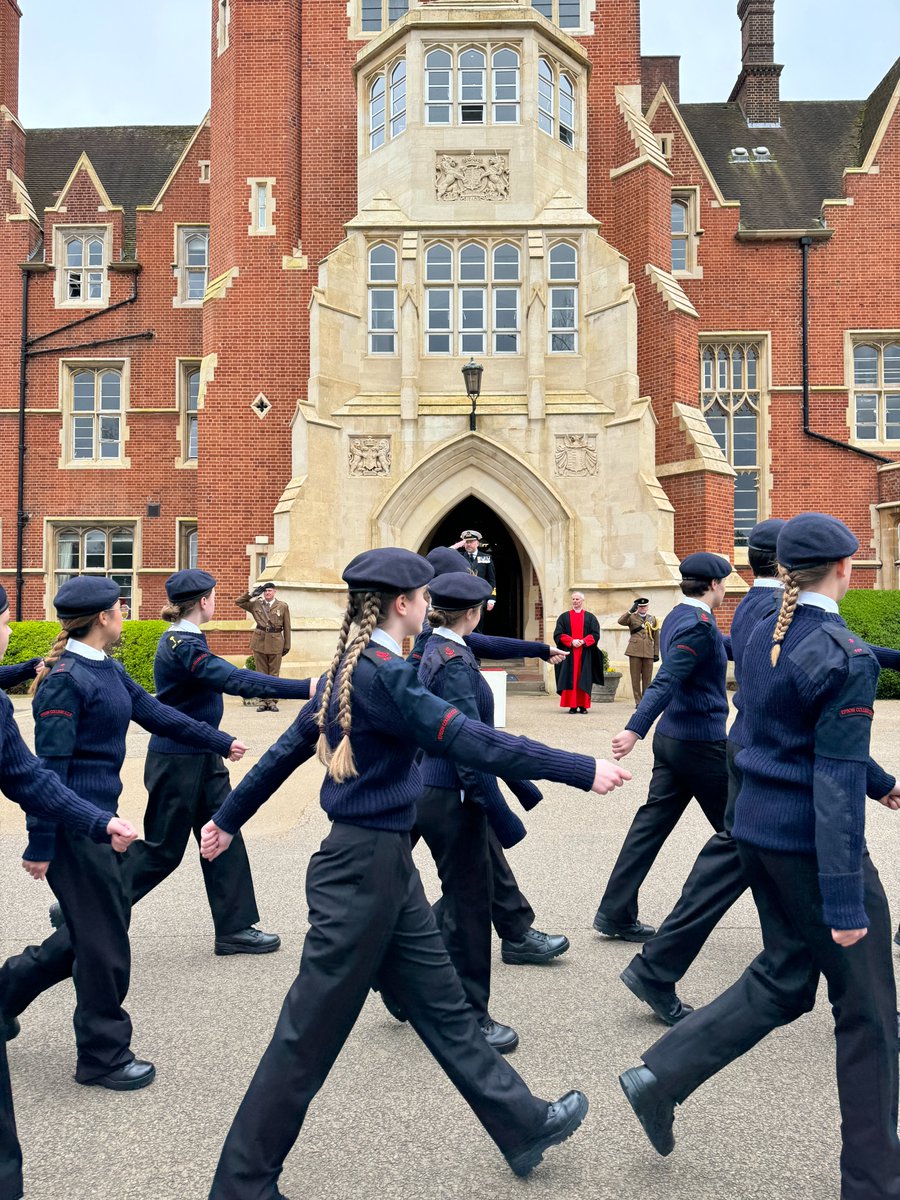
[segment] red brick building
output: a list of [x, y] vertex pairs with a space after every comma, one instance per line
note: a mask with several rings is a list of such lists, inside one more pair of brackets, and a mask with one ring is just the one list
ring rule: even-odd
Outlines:
[[[239, 654], [247, 626], [227, 603], [265, 568], [283, 589], [317, 659], [333, 636], [341, 563], [365, 545], [403, 538], [416, 549], [450, 537], [457, 523], [484, 523], [511, 580], [497, 620], [532, 633], [572, 585], [589, 591], [588, 607], [615, 608], [634, 585], [671, 593], [676, 556], [703, 547], [743, 559], [747, 530], [758, 517], [821, 508], [843, 517], [859, 535], [862, 585], [897, 587], [900, 556], [900, 59], [861, 101], [781, 102], [773, 34], [774, 0], [738, 0], [734, 47], [736, 86], [727, 100], [679, 105], [677, 59], [640, 56], [640, 0], [212, 0], [212, 109], [200, 126], [24, 130], [17, 117], [19, 7], [0, 0], [0, 466], [0, 577], [23, 617], [44, 617], [59, 580], [84, 569], [116, 576], [140, 617], [157, 615], [167, 573], [198, 558], [220, 577], [219, 648]], [[475, 434], [458, 369], [472, 352], [487, 366]], [[577, 520], [585, 491], [598, 499], [594, 523]], [[415, 525], [423, 494], [436, 496], [434, 511]], [[618, 271], [622, 295], [602, 300]]]

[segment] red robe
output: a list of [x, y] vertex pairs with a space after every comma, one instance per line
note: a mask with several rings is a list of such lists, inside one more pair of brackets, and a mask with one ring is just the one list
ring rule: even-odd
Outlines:
[[[576, 681], [580, 678], [582, 649], [581, 645], [573, 648], [572, 643], [574, 639], [582, 639], [585, 646], [594, 646], [595, 638], [590, 633], [584, 638], [584, 608], [580, 611], [570, 610], [571, 635], [563, 633], [558, 638], [571, 653], [572, 665], [572, 680]], [[591, 695], [576, 686], [561, 693], [560, 706], [566, 708], [576, 708], [580, 707], [588, 709], [591, 707]]]

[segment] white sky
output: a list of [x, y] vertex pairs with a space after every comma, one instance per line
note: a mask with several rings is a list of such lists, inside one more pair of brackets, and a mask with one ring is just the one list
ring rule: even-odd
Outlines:
[[[19, 114], [27, 127], [134, 124], [196, 124], [209, 106], [210, 0], [19, 0], [23, 11]], [[900, 0], [776, 0], [776, 59], [785, 64], [781, 95], [787, 99], [865, 98], [900, 53]], [[643, 53], [681, 53], [682, 100], [726, 101], [740, 68], [740, 34], [736, 0], [642, 0]], [[345, 0], [301, 0], [305, 3], [341, 3]]]

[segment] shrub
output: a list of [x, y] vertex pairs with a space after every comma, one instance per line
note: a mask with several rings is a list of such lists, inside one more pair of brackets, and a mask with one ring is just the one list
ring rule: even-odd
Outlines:
[[159, 639], [169, 626], [168, 622], [161, 620], [136, 620], [124, 622], [121, 640], [113, 650], [113, 656], [122, 663], [129, 675], [150, 693], [155, 693], [155, 685], [153, 675], [153, 663]]
[[[59, 623], [44, 621], [24, 621], [12, 623], [9, 647], [3, 660], [3, 665], [12, 665], [24, 662], [32, 658], [46, 655], [51, 648], [60, 628]], [[29, 680], [9, 690], [14, 693], [26, 693], [33, 682]]]
[[[855, 589], [848, 592], [841, 605], [841, 613], [850, 628], [869, 643], [900, 651], [900, 594], [895, 591], [877, 591], [866, 589]], [[900, 699], [900, 671], [882, 670], [879, 680], [877, 696], [882, 699]]]
[[256, 671], [255, 658], [251, 655], [246, 658], [245, 663], [245, 669], [252, 671]]

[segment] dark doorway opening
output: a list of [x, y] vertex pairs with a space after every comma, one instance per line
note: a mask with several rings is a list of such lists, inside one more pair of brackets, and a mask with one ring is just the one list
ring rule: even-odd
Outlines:
[[462, 531], [469, 528], [478, 530], [482, 536], [482, 547], [490, 552], [494, 561], [497, 583], [496, 605], [492, 613], [486, 613], [482, 629], [486, 634], [522, 638], [524, 627], [522, 561], [517, 543], [505, 524], [487, 504], [470, 496], [454, 507], [431, 533], [421, 548], [423, 554], [438, 546], [451, 546], [457, 542]]

